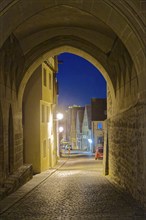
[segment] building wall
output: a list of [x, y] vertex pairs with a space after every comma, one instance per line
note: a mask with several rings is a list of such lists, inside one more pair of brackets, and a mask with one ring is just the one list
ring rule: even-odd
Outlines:
[[41, 171], [43, 171], [51, 167], [52, 167], [53, 161], [52, 163], [53, 147], [54, 147], [53, 142], [52, 135], [53, 137], [53, 114], [52, 107], [54, 99], [53, 96], [54, 95], [53, 91], [54, 91], [53, 77], [54, 71], [53, 73], [54, 67], [54, 58], [50, 57], [46, 62], [42, 64], [42, 95], [40, 103], [41, 118], [40, 119], [40, 135], [41, 155]]
[[51, 167], [51, 141], [52, 129], [51, 110], [51, 105], [47, 104], [49, 103], [42, 100], [40, 102], [40, 116], [41, 114], [40, 121], [40, 148], [41, 166], [41, 171], [43, 171]]
[[81, 149], [82, 147], [82, 130], [80, 128], [80, 124], [79, 113], [77, 113], [76, 126], [76, 145], [78, 149]]
[[[42, 99], [49, 103], [53, 103], [53, 72], [49, 67], [47, 64], [43, 63], [42, 66]], [[52, 67], [53, 68], [54, 63], [52, 59], [50, 58], [49, 57], [48, 62]]]
[[77, 109], [72, 108], [71, 111], [71, 123], [70, 136], [70, 140], [71, 144], [74, 149], [76, 148], [76, 123]]
[[79, 109], [77, 113], [76, 124], [76, 138], [77, 144], [76, 144], [78, 149], [81, 149], [82, 147], [82, 123], [83, 123], [84, 109], [86, 108], [82, 107], [81, 107], [80, 111]]
[[70, 106], [68, 109], [66, 116], [67, 116], [67, 123], [66, 121], [67, 127], [67, 138], [72, 146], [72, 148], [77, 149], [77, 132], [76, 128], [77, 114], [78, 110], [82, 109], [82, 107], [78, 106]]
[[[53, 94], [54, 89], [53, 78], [53, 66], [54, 64], [53, 59], [50, 58], [47, 62], [42, 64], [37, 69], [33, 74], [27, 85], [25, 93], [24, 104], [24, 148], [25, 156], [24, 158], [26, 163], [30, 163], [33, 164], [34, 173], [38, 173], [50, 168], [55, 164], [54, 157], [54, 149], [55, 147], [53, 141], [54, 141], [53, 136], [54, 132], [53, 127], [53, 103], [54, 97], [53, 99], [54, 92]], [[48, 66], [51, 65], [52, 69]]]
[[[105, 124], [104, 126], [104, 121], [92, 121], [92, 135], [93, 139], [92, 137], [93, 143], [93, 151], [94, 153], [97, 147], [104, 146], [104, 132], [105, 128], [104, 130]], [[99, 125], [102, 125], [102, 128], [99, 127]], [[101, 142], [100, 140], [101, 137]], [[103, 143], [102, 141], [103, 139]]]
[[41, 98], [42, 88], [41, 69], [41, 65], [34, 73], [29, 81], [25, 90], [25, 92], [23, 102], [24, 103], [23, 107], [24, 119], [23, 117], [24, 124], [23, 122], [24, 138], [24, 163], [32, 164], [33, 166], [34, 173], [37, 173], [41, 171], [41, 167], [40, 148], [40, 105], [39, 101]]
[[94, 121], [104, 121], [107, 117], [107, 99], [105, 98], [92, 98], [91, 101], [91, 120]]

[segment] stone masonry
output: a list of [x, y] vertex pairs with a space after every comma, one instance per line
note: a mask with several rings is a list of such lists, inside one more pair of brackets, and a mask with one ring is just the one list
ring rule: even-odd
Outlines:
[[125, 112], [118, 115], [108, 120], [107, 124], [108, 128], [109, 148], [109, 174], [118, 184], [122, 186], [133, 195], [136, 199], [141, 201], [141, 204], [144, 204], [144, 194], [143, 194], [145, 187], [145, 168], [144, 159], [145, 153], [144, 130], [145, 126], [143, 118], [145, 117], [146, 107], [138, 103], [133, 109], [130, 109]]
[[107, 82], [108, 94], [107, 130], [108, 138], [106, 143], [108, 144], [107, 156], [108, 172], [114, 181], [126, 189], [135, 198], [146, 207], [146, 149], [145, 145], [146, 141], [146, 109], [145, 105], [146, 101], [146, 57], [145, 50], [146, 46], [145, 35], [146, 0], [140, 0], [117, 1], [109, 0], [95, 0], [91, 1], [87, 0], [47, 0], [31, 0], [27, 1], [23, 0], [16, 1], [11, 0], [7, 1], [0, 1], [0, 9], [1, 13], [0, 20], [0, 185], [3, 185], [7, 178], [14, 174], [18, 169], [24, 165], [23, 150], [23, 130], [22, 115], [23, 95], [29, 79], [36, 68], [48, 58], [66, 52], [74, 53], [86, 59], [99, 69]]

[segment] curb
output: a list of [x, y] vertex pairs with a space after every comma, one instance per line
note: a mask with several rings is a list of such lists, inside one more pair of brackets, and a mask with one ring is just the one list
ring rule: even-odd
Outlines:
[[61, 167], [67, 162], [67, 158], [66, 160], [61, 160], [63, 159], [59, 160], [57, 165], [53, 168], [44, 172], [43, 172], [39, 174], [34, 175], [32, 179], [30, 180], [25, 184], [18, 189], [18, 190], [6, 197], [2, 200], [0, 202], [0, 215], [2, 214], [15, 204], [22, 199], [27, 195], [33, 190], [46, 180], [48, 178], [52, 175]]

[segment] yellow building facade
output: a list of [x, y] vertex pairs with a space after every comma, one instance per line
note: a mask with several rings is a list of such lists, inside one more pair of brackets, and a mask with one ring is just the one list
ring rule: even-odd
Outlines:
[[23, 108], [23, 114], [24, 122], [23, 126], [24, 134], [24, 163], [28, 163], [33, 165], [33, 169], [34, 173], [39, 173], [48, 169], [56, 164], [57, 160], [56, 153], [57, 153], [56, 144], [56, 135], [54, 126], [54, 122], [53, 120], [56, 107], [57, 98], [56, 81], [55, 74], [57, 69], [56, 66], [56, 58], [51, 57], [36, 69], [29, 81], [25, 90], [23, 102], [24, 103]]

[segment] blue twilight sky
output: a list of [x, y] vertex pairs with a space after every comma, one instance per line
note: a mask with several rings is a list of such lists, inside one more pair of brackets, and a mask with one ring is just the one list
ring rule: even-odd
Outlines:
[[60, 64], [59, 63], [57, 77], [59, 85], [59, 106], [77, 105], [84, 106], [91, 103], [90, 102], [91, 98], [105, 98], [106, 96], [106, 82], [105, 80], [99, 71], [89, 62], [83, 58], [79, 56], [73, 54], [67, 53], [63, 53], [58, 56], [58, 60], [63, 62], [64, 63]]

